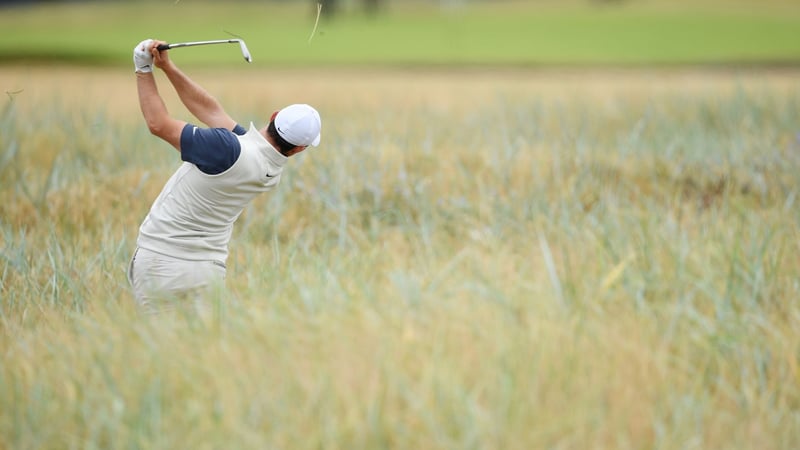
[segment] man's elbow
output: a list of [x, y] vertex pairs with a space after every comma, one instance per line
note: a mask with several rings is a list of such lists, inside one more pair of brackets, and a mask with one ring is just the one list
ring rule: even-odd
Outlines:
[[156, 120], [146, 120], [149, 132], [153, 135], [159, 137], [163, 137], [166, 131], [166, 127], [164, 121]]
[[145, 121], [147, 126], [150, 133], [155, 135], [159, 129], [159, 123], [156, 121], [145, 117]]
[[170, 119], [168, 116], [166, 120], [146, 120], [147, 126], [151, 134], [167, 142], [180, 151], [180, 138], [182, 126], [180, 122]]

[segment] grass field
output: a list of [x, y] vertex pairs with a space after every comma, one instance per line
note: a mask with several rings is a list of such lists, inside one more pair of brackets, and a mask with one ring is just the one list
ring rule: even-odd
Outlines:
[[[0, 376], [0, 448], [497, 449], [800, 449], [800, 177], [800, 5], [792, 0], [675, 2], [643, 0], [600, 6], [587, 0], [473, 3], [464, 8], [439, 8], [432, 2], [394, 2], [388, 15], [370, 19], [353, 12], [322, 24], [311, 46], [307, 42], [313, 20], [309, 9], [278, 2], [77, 3], [0, 9]], [[141, 220], [178, 163], [178, 154], [148, 133], [139, 111], [129, 52], [147, 35], [173, 41], [226, 37], [225, 30], [244, 36], [256, 62], [246, 66], [235, 48], [177, 49], [171, 57], [217, 97], [240, 122], [261, 122], [278, 107], [300, 101], [316, 105], [324, 118], [322, 146], [292, 158], [280, 186], [247, 209], [234, 228], [226, 291], [210, 317], [162, 316], [148, 319], [137, 314], [125, 275]], [[176, 117], [192, 120], [158, 74], [168, 108]]]
[[[248, 209], [235, 228], [224, 306], [209, 320], [187, 317], [140, 318], [135, 313], [124, 275], [139, 223], [177, 162], [177, 154], [148, 134], [138, 113], [133, 75], [128, 70], [108, 69], [6, 67], [0, 73], [0, 85], [6, 92], [0, 108], [0, 448], [610, 448], [797, 448], [800, 444], [800, 258], [800, 217], [798, 213], [800, 93], [796, 72], [600, 71], [330, 71], [200, 70], [190, 72], [244, 121], [261, 121], [275, 107], [295, 100], [317, 104], [324, 118], [323, 145], [292, 160], [282, 185]], [[171, 112], [188, 119], [169, 89], [162, 88]]]
[[[800, 3], [787, 0], [705, 0], [676, 2], [663, 0], [641, 0], [622, 2], [599, 2], [570, 0], [467, 2], [464, 8], [440, 8], [438, 2], [394, 1], [384, 14], [372, 18], [353, 12], [321, 21], [316, 37], [308, 44], [314, 21], [310, 2], [207, 2], [184, 0], [176, 2], [97, 2], [50, 4], [32, 8], [8, 8], [1, 11], [0, 63], [27, 61], [66, 61], [97, 64], [128, 64], [131, 47], [148, 36], [174, 42], [226, 38], [231, 32], [246, 39], [257, 66], [271, 67], [320, 65], [403, 66], [431, 65], [510, 66], [566, 65], [721, 64], [757, 64], [796, 65], [800, 58]], [[221, 47], [184, 50], [186, 64], [237, 63], [242, 60], [232, 48]]]

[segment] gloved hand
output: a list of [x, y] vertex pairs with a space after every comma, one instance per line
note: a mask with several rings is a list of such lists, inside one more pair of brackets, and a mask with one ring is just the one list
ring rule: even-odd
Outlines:
[[148, 39], [137, 44], [133, 51], [133, 60], [135, 67], [135, 72], [144, 73], [148, 73], [152, 72], [153, 62], [153, 56], [151, 52], [152, 39]]

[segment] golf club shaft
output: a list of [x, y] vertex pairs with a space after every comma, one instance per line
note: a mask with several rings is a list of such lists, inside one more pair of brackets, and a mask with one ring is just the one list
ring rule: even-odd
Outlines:
[[204, 45], [216, 44], [231, 43], [239, 43], [239, 40], [235, 39], [228, 39], [226, 40], [214, 40], [206, 41], [186, 42], [182, 43], [162, 44], [156, 48], [160, 51], [167, 50], [175, 48], [195, 46]]
[[239, 44], [243, 57], [248, 63], [252, 61], [252, 59], [244, 41], [240, 39], [224, 39], [222, 40], [217, 40], [201, 41], [166, 44], [161, 44], [157, 46], [157, 50], [162, 51], [175, 48], [196, 46], [205, 45], [234, 43]]

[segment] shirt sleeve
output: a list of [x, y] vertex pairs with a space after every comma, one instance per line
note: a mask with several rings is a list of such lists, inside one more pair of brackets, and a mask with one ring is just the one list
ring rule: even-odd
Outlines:
[[183, 129], [180, 137], [181, 159], [196, 165], [202, 172], [212, 175], [219, 174], [229, 169], [237, 160], [241, 151], [241, 146], [235, 135], [243, 135], [246, 131], [242, 126], [237, 124], [233, 131], [223, 128], [200, 128], [192, 124], [186, 124]]

